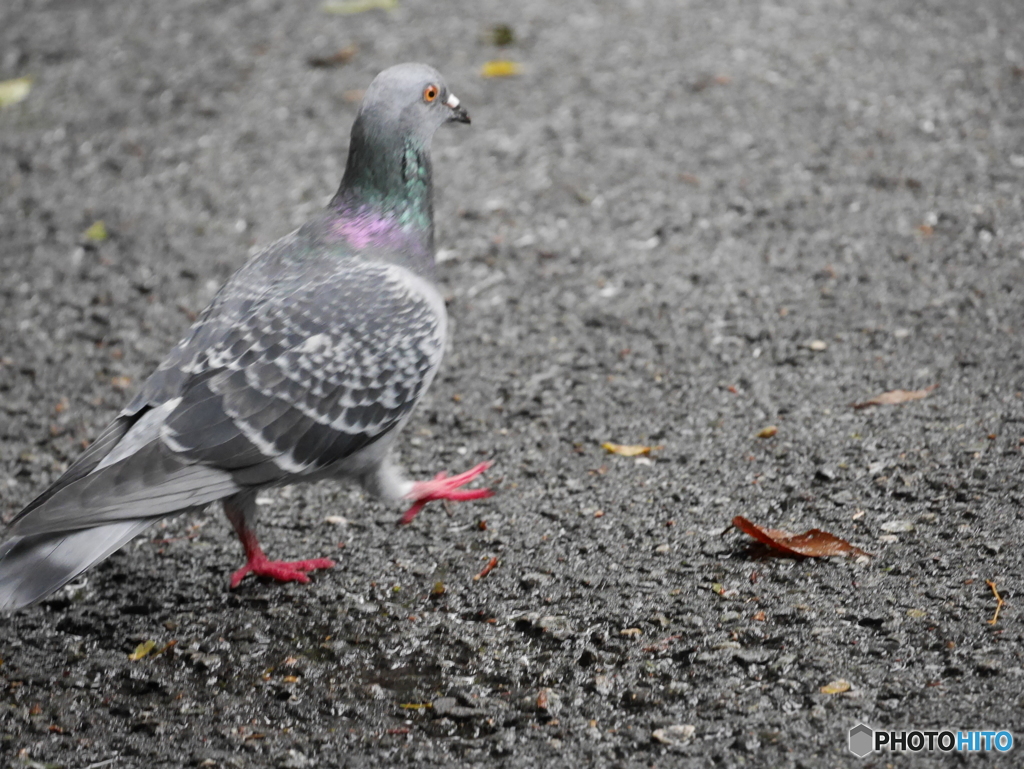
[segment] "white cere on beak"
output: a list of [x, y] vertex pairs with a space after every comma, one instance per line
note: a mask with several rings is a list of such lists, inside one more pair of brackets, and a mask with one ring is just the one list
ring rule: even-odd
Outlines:
[[445, 105], [452, 109], [457, 109], [461, 101], [453, 94], [449, 94], [449, 96], [445, 102], [444, 101]]

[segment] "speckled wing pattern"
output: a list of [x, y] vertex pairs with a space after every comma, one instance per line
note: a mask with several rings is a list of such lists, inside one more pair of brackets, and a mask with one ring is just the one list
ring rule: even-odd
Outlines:
[[430, 383], [442, 356], [445, 332], [444, 304], [426, 281], [393, 264], [311, 256], [270, 277], [283, 266], [271, 255], [263, 262], [250, 263], [224, 289], [138, 396], [151, 402], [178, 400], [164, 420], [159, 437], [174, 454], [188, 461], [228, 471], [239, 485], [265, 484], [313, 474], [371, 444], [404, 421]]

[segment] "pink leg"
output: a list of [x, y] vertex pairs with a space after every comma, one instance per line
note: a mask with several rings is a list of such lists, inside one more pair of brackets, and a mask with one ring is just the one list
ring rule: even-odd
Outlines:
[[318, 569], [330, 568], [335, 565], [331, 559], [317, 559], [289, 562], [268, 560], [258, 541], [252, 521], [255, 515], [255, 495], [238, 495], [224, 501], [225, 513], [232, 524], [244, 548], [247, 560], [246, 564], [231, 576], [230, 589], [236, 588], [247, 574], [251, 573], [263, 577], [269, 577], [282, 582], [297, 581], [303, 583], [310, 582], [306, 572]]
[[459, 490], [462, 486], [491, 467], [492, 462], [484, 462], [461, 474], [449, 478], [445, 472], [438, 473], [432, 480], [414, 483], [412, 488], [405, 498], [413, 501], [413, 505], [408, 509], [399, 521], [400, 525], [410, 523], [428, 502], [436, 500], [445, 500], [462, 501], [490, 497], [494, 493], [489, 489], [481, 489]]

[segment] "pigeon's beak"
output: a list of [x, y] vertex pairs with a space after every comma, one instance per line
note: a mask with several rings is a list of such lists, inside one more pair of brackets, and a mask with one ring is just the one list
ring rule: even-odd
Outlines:
[[469, 124], [471, 120], [469, 115], [465, 108], [461, 106], [460, 101], [454, 94], [450, 94], [444, 104], [452, 110], [452, 115], [448, 120], [458, 122]]

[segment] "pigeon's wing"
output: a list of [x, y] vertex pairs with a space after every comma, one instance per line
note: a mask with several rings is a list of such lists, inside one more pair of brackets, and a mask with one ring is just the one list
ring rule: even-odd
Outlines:
[[[69, 471], [18, 517], [10, 532], [21, 539], [0, 560], [13, 563], [15, 553], [36, 559], [55, 546], [82, 560], [135, 534], [143, 523], [234, 494], [242, 488], [311, 475], [362, 450], [402, 424], [431, 381], [442, 356], [445, 333], [444, 303], [430, 284], [398, 266], [346, 260], [327, 268], [294, 271], [278, 280], [268, 280], [258, 259], [233, 279], [124, 412]], [[66, 536], [71, 532], [106, 526], [105, 534]]]
[[176, 456], [190, 462], [230, 473], [237, 485], [259, 485], [313, 474], [360, 451], [403, 423], [432, 380], [443, 353], [445, 326], [444, 301], [429, 282], [396, 265], [350, 259], [332, 262], [329, 269], [310, 267], [298, 277], [277, 282], [257, 296], [245, 289], [247, 278], [240, 276], [234, 296], [226, 296], [182, 351], [177, 365], [184, 378], [175, 407], [164, 419], [160, 439]]

